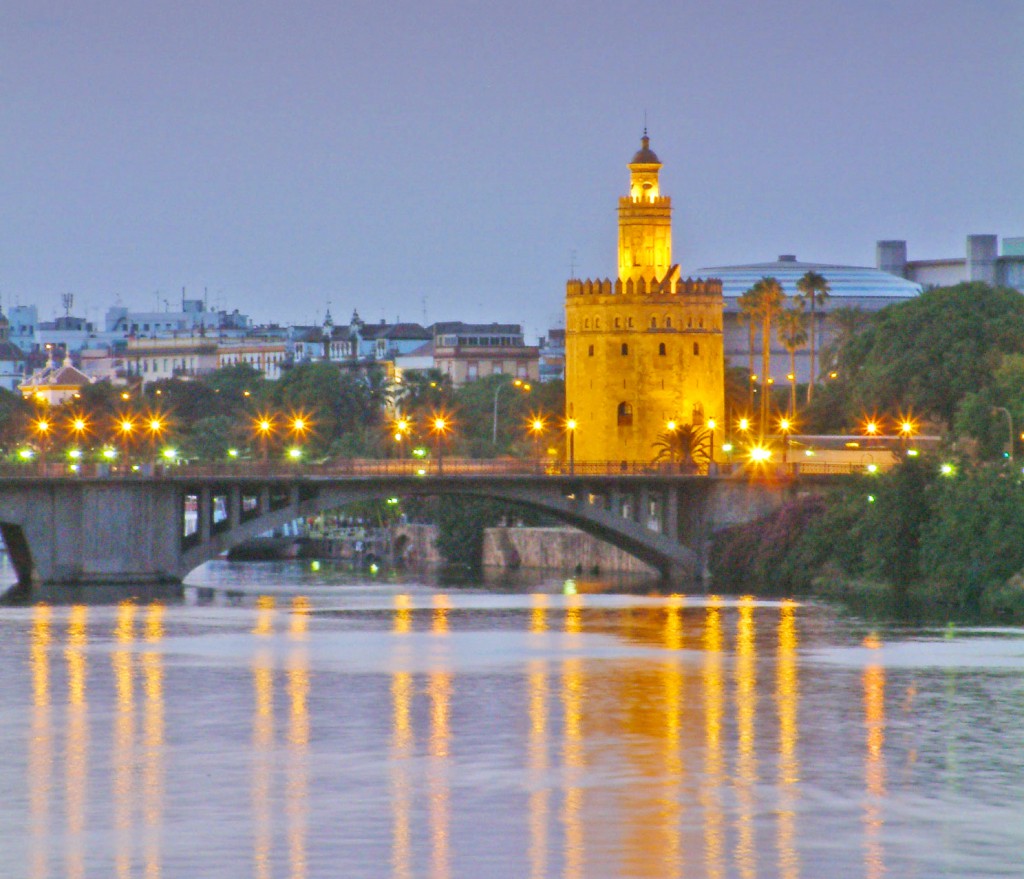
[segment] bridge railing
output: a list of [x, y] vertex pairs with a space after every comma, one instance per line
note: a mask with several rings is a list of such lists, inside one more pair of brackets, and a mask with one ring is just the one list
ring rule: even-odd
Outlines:
[[[442, 476], [488, 477], [508, 475], [565, 477], [572, 476], [707, 476], [707, 470], [677, 463], [626, 462], [618, 461], [590, 462], [552, 462], [547, 460], [506, 458], [484, 459], [447, 458], [443, 460], [387, 459], [343, 459], [311, 463], [254, 462], [250, 461], [210, 464], [159, 464], [145, 463], [128, 466], [85, 463], [72, 467], [54, 462], [29, 465], [0, 465], [0, 479], [78, 478], [87, 479], [139, 479], [197, 477], [252, 478], [293, 478], [298, 476], [343, 478], [349, 477], [398, 476], [432, 478]], [[740, 464], [714, 464], [709, 475], [717, 477], [783, 477], [803, 475], [836, 475], [866, 472], [863, 464], [811, 462], [800, 461], [751, 467]]]

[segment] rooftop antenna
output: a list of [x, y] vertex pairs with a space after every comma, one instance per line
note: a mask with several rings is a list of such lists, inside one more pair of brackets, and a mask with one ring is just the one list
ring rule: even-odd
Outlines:
[[424, 295], [421, 300], [422, 310], [422, 316], [424, 325], [428, 324], [427, 323], [427, 297]]
[[65, 313], [65, 317], [69, 317], [73, 304], [74, 297], [73, 293], [65, 293], [60, 296]]

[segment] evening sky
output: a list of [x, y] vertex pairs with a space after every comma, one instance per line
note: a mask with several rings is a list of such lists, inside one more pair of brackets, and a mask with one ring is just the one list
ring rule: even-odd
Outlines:
[[962, 256], [967, 233], [1024, 236], [1024, 7], [1022, 0], [776, 0], [770, 3], [697, 0], [481, 3], [217, 0], [140, 3], [129, 0], [8, 0], [0, 6], [0, 292], [3, 304], [37, 304], [44, 320], [58, 312], [61, 292], [76, 294], [75, 312], [99, 321], [116, 299], [135, 308], [175, 307], [182, 291], [263, 321], [314, 322], [328, 303], [340, 323], [357, 307], [365, 319], [515, 321], [536, 333], [560, 321], [566, 276], [614, 276], [617, 197], [626, 192], [627, 168], [645, 123], [663, 164], [662, 192], [673, 197], [675, 257], [686, 273], [700, 266], [757, 262], [794, 252], [801, 260], [873, 265], [876, 239], [907, 238], [911, 259]]

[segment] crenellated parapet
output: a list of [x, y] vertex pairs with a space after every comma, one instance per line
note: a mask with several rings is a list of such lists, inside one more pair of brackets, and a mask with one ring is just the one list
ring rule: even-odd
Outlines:
[[619, 198], [619, 206], [620, 210], [630, 210], [640, 207], [645, 207], [657, 208], [663, 210], [671, 208], [671, 196], [650, 196], [642, 195], [637, 197], [629, 196], [623, 196]]
[[566, 287], [567, 297], [619, 296], [630, 297], [660, 297], [673, 296], [683, 298], [722, 298], [722, 281], [716, 278], [691, 278], [659, 281], [653, 278], [647, 279], [641, 277], [634, 281], [631, 277], [625, 281], [619, 279], [612, 281], [608, 279], [570, 279]]

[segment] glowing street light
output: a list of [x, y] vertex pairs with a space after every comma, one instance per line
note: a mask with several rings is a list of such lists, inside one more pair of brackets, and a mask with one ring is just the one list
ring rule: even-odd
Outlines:
[[451, 419], [442, 412], [434, 414], [431, 418], [430, 423], [430, 429], [435, 438], [435, 446], [438, 462], [438, 475], [443, 474], [443, 442], [447, 434], [451, 428]]
[[540, 454], [541, 444], [547, 425], [546, 420], [542, 414], [537, 413], [530, 416], [527, 420], [527, 428], [534, 441], [535, 451], [535, 455], [539, 461], [542, 454]]
[[269, 413], [259, 413], [252, 421], [251, 426], [253, 431], [259, 438], [262, 462], [266, 463], [268, 459], [270, 439], [276, 431], [277, 427], [277, 423], [273, 414]]
[[709, 474], [714, 461], [714, 432], [717, 426], [716, 419], [710, 418], [705, 422], [709, 432]]
[[783, 416], [779, 421], [779, 429], [783, 436], [783, 452], [782, 463], [787, 465], [788, 461], [789, 436], [795, 425], [792, 419]]
[[123, 447], [123, 456], [126, 466], [129, 462], [130, 446], [132, 437], [137, 427], [134, 417], [129, 414], [120, 414], [115, 421], [115, 433], [119, 438]]
[[760, 465], [767, 464], [771, 458], [771, 449], [761, 446], [755, 446], [750, 448], [748, 455], [749, 459], [753, 464]]
[[87, 417], [81, 413], [73, 413], [69, 417], [65, 425], [66, 434], [73, 436], [76, 443], [81, 443], [84, 437], [91, 432], [91, 426]]
[[574, 475], [574, 461], [575, 455], [574, 446], [575, 434], [578, 424], [574, 418], [568, 418], [565, 422], [565, 429], [568, 435], [569, 447], [569, 471], [570, 475]]
[[392, 422], [393, 437], [398, 449], [398, 456], [401, 457], [402, 453], [402, 443], [411, 434], [412, 428], [412, 423], [406, 418], [399, 416]]

